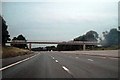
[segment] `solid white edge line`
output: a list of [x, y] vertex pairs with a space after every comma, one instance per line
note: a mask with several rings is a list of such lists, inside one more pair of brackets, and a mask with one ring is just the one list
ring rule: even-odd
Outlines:
[[38, 55], [38, 54], [35, 55], [30, 57], [23, 60], [17, 62], [9, 65], [5, 67], [1, 68], [0, 67], [0, 71], [4, 70], [11, 67], [21, 63], [30, 59]]
[[91, 61], [93, 61], [95, 60], [89, 59], [87, 60]]

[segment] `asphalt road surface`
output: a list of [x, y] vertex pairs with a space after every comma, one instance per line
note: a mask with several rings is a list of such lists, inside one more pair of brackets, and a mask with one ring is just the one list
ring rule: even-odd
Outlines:
[[7, 61], [9, 64], [4, 66], [0, 70], [1, 72], [2, 70], [2, 77], [5, 78], [117, 78], [118, 76], [118, 58], [107, 57], [95, 56], [85, 55], [79, 54], [73, 54], [58, 52], [54, 52], [54, 51], [52, 52], [37, 52], [33, 55], [18, 61], [10, 64], [10, 62], [9, 61], [11, 60], [7, 60]]

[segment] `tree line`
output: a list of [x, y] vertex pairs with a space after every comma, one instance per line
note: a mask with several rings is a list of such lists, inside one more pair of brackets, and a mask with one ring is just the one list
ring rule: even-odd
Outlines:
[[[10, 35], [7, 29], [8, 29], [8, 26], [6, 22], [2, 16], [0, 16], [0, 20], [2, 20], [2, 46], [5, 47], [7, 45], [5, 45], [7, 41], [8, 41], [12, 40], [10, 39]], [[25, 48], [27, 48], [27, 44], [11, 44], [12, 47]], [[18, 35], [18, 36], [13, 38], [12, 41], [17, 40], [22, 40], [27, 41], [23, 35]]]
[[[98, 41], [99, 35], [96, 31], [91, 30], [89, 31], [85, 34], [74, 39], [72, 40], [75, 41]], [[83, 49], [83, 45], [66, 45], [60, 44], [57, 46], [58, 50], [66, 50], [64, 51], [71, 50], [82, 50]], [[93, 45], [87, 45], [86, 48], [91, 49], [94, 47], [97, 47]]]
[[[111, 31], [106, 31], [101, 34], [103, 34], [103, 38], [99, 37], [99, 34], [95, 31], [91, 30], [89, 31], [85, 34], [74, 39], [72, 40], [75, 41], [94, 41], [98, 42], [98, 40], [101, 44], [102, 48], [111, 48], [116, 47], [116, 49], [119, 49], [120, 47], [120, 26], [117, 30], [117, 28], [113, 28], [109, 30]], [[80, 45], [66, 45], [60, 44], [57, 46], [58, 50], [65, 50], [63, 51], [72, 50], [82, 50], [83, 49], [83, 45], [78, 46]], [[86, 49], [92, 50], [91, 49], [101, 48], [101, 47], [93, 45], [86, 45]]]
[[[101, 34], [103, 34], [103, 38], [99, 37], [99, 34], [95, 31], [91, 30], [87, 32], [85, 33], [87, 34], [81, 35], [73, 39], [73, 41], [99, 41], [102, 45], [102, 47], [108, 47], [117, 46], [117, 48], [120, 48], [120, 26], [117, 28], [119, 29], [115, 28], [110, 29], [110, 31], [105, 31]], [[3, 17], [0, 16], [0, 18], [2, 21], [2, 46], [6, 46], [5, 45], [6, 42], [11, 40], [10, 37], [9, 33], [7, 29], [8, 29], [8, 24], [7, 26], [5, 19], [4, 21]], [[45, 47], [47, 48], [47, 50], [53, 49], [56, 50], [78, 50], [82, 49], [83, 46], [81, 45], [68, 45], [58, 44], [56, 49], [54, 46]], [[22, 40], [27, 41], [25, 37], [21, 34], [16, 37], [13, 37], [12, 41], [14, 42], [16, 40]], [[11, 46], [15, 47], [28, 49], [27, 44], [11, 44]], [[93, 49], [98, 48], [98, 46], [92, 45], [87, 45], [86, 48], [89, 49]]]
[[7, 26], [6, 22], [0, 15], [0, 20], [2, 20], [2, 46], [5, 46], [5, 43], [8, 41], [10, 41], [10, 36], [8, 30], [7, 31], [8, 25]]

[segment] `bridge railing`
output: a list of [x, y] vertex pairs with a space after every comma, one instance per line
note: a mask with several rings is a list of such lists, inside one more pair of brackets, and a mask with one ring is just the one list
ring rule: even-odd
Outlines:
[[13, 40], [10, 42], [28, 42], [25, 40]]
[[22, 40], [16, 40], [12, 41], [8, 41], [7, 43], [20, 44], [30, 43], [35, 44], [100, 44], [98, 42], [88, 41], [76, 41], [64, 42], [66, 41], [62, 42], [50, 42], [46, 41], [48, 42], [44, 41], [40, 42], [41, 41], [31, 41], [33, 42]]
[[14, 41], [10, 41], [6, 43], [15, 44], [29, 44], [29, 48], [31, 51], [31, 49], [32, 44], [57, 44], [70, 45], [83, 45], [83, 50], [85, 50], [87, 44], [88, 45], [99, 45], [101, 43], [90, 41], [72, 41], [64, 42], [66, 41], [60, 42], [54, 42], [42, 41], [44, 42], [36, 41], [38, 42], [32, 41], [33, 42], [20, 40], [16, 40]]

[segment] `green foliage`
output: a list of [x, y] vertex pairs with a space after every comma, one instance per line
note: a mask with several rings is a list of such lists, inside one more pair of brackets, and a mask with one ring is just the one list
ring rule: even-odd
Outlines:
[[55, 51], [56, 49], [56, 47], [54, 46], [47, 46], [45, 47], [47, 51], [51, 51], [51, 50]]
[[22, 35], [18, 35], [17, 40], [22, 40], [26, 41], [25, 37]]
[[28, 50], [24, 49], [22, 49], [13, 47], [9, 47], [7, 46], [2, 48], [3, 52], [2, 54], [2, 58], [8, 58], [18, 56], [27, 55], [25, 54], [29, 54], [33, 53]]
[[10, 36], [8, 31], [7, 30], [8, 26], [7, 26], [5, 21], [0, 15], [0, 19], [2, 20], [2, 46], [5, 46], [5, 43], [9, 40], [11, 39], [9, 38]]
[[84, 35], [82, 36], [80, 36], [74, 39], [74, 41], [87, 41], [86, 36]]
[[[78, 37], [73, 40], [74, 41], [98, 41], [99, 36], [97, 32], [95, 31], [91, 31], [93, 30], [89, 31], [84, 35]], [[61, 50], [66, 51], [68, 51], [73, 50], [71, 51], [76, 50], [83, 50], [83, 45], [65, 45], [59, 44], [58, 46], [57, 44], [57, 49], [61, 51]], [[97, 46], [92, 45], [88, 45], [87, 44], [86, 49], [93, 49]]]
[[[18, 35], [17, 37], [13, 37], [12, 41], [15, 42], [13, 41], [19, 40], [17, 41], [22, 41], [26, 42], [27, 41], [23, 35]], [[25, 48], [23, 49], [28, 48], [27, 44], [11, 44], [11, 46], [21, 48]]]
[[88, 32], [84, 35], [78, 37], [73, 40], [75, 41], [98, 41], [99, 36], [97, 32], [96, 31], [92, 31], [92, 30]]
[[103, 32], [104, 38], [105, 39], [101, 41], [102, 45], [108, 47], [116, 45], [118, 45], [120, 40], [120, 31], [115, 28], [111, 29], [109, 32], [105, 31], [107, 32]]

